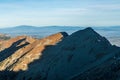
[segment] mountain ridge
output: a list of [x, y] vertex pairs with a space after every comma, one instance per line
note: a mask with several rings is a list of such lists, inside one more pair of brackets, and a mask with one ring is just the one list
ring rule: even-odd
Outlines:
[[[1, 69], [0, 75], [7, 76], [5, 77], [0, 76], [0, 80], [6, 80], [4, 79], [13, 80], [80, 80], [78, 79], [85, 80], [89, 80], [87, 79], [94, 80], [98, 80], [103, 79], [108, 80], [120, 79], [120, 77], [116, 77], [112, 78], [108, 76], [105, 76], [106, 73], [114, 73], [115, 77], [119, 72], [119, 64], [117, 61], [119, 61], [120, 54], [120, 48], [111, 44], [106, 38], [100, 35], [95, 31], [91, 28], [90, 27], [85, 29], [77, 31], [69, 35], [65, 32], [60, 32], [41, 39], [36, 39], [28, 37], [24, 37], [24, 36], [11, 39], [11, 40], [6, 41], [1, 45], [5, 46], [5, 51], [8, 47], [8, 51], [11, 44], [12, 46], [9, 52], [5, 54], [9, 54], [9, 56], [3, 58], [5, 58], [6, 59], [1, 59], [0, 66], [0, 71]], [[100, 70], [100, 72], [96, 73], [96, 69]], [[0, 52], [0, 55], [3, 56], [3, 52]], [[117, 62], [114, 66], [112, 64], [115, 62]], [[29, 43], [25, 45], [24, 46], [25, 42]], [[16, 48], [20, 46], [23, 45], [22, 47], [18, 48]], [[111, 68], [108, 71], [107, 68]], [[115, 73], [114, 70], [118, 70]], [[7, 42], [11, 43], [9, 44], [9, 46]], [[17, 41], [21, 40], [20, 41], [20, 42]], [[13, 49], [14, 51], [11, 50]], [[92, 74], [87, 74], [90, 73]]]

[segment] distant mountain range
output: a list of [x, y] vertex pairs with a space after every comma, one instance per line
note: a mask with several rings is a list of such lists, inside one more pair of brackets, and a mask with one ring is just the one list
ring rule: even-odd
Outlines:
[[[78, 30], [84, 29], [86, 27], [74, 26], [45, 26], [41, 27], [31, 26], [26, 25], [22, 25], [20, 26], [13, 27], [7, 28], [2, 28], [0, 29], [0, 33], [2, 33], [10, 35], [12, 37], [23, 35], [32, 36], [36, 38], [42, 38], [55, 33], [60, 32], [67, 32], [68, 34], [72, 34], [74, 32]], [[112, 43], [120, 46], [120, 31], [119, 33], [120, 29], [120, 26], [109, 26], [111, 27], [105, 26], [105, 27], [104, 26], [100, 27], [91, 27], [100, 34], [108, 38], [108, 41], [109, 39]]]
[[82, 29], [82, 27], [78, 27], [66, 26], [52, 26], [38, 27], [32, 26], [23, 25], [14, 27], [8, 28], [6, 28], [0, 29], [0, 33], [10, 34], [11, 36], [26, 35], [33, 36], [39, 38], [47, 36], [51, 34], [53, 34], [59, 32], [65, 31], [69, 33], [71, 33], [78, 30]]
[[[70, 34], [78, 30], [84, 29], [86, 27], [74, 26], [46, 26], [42, 27], [30, 26], [26, 25], [23, 25], [14, 27], [6, 28], [2, 28], [0, 29], [0, 33], [3, 33], [8, 34], [12, 36], [25, 35], [36, 36], [38, 38], [44, 37], [49, 35], [52, 34], [57, 33], [55, 32], [60, 32], [64, 31], [68, 33], [69, 34]], [[115, 36], [120, 36], [119, 30], [120, 32], [120, 26], [113, 26], [109, 27], [91, 27], [99, 33], [105, 36], [112, 36], [112, 35]], [[109, 33], [113, 33], [110, 35], [109, 34]]]

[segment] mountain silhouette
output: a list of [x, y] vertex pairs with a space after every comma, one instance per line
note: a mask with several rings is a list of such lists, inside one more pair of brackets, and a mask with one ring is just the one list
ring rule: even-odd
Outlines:
[[60, 32], [41, 39], [35, 39], [31, 37], [24, 36], [20, 37], [18, 37], [5, 41], [2, 42], [0, 57], [1, 62], [0, 63], [0, 71], [1, 69], [0, 76], [0, 80], [103, 80], [116, 80], [120, 79], [119, 74], [120, 70], [119, 72], [120, 66], [119, 68], [120, 63], [119, 59], [120, 53], [120, 48], [111, 44], [106, 38], [100, 35], [95, 31], [92, 28], [88, 27], [88, 28], [81, 30], [75, 32], [70, 35], [69, 35], [65, 32]]

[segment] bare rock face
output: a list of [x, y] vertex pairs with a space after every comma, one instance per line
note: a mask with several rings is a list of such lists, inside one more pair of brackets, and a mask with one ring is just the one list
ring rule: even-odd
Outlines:
[[1, 42], [0, 51], [0, 61], [2, 61], [8, 57], [13, 54], [18, 50], [21, 48], [22, 48], [31, 43], [35, 41], [35, 39], [31, 37], [23, 36], [18, 36], [18, 37], [10, 39], [11, 40], [6, 40]]
[[[29, 42], [29, 44], [21, 48], [15, 52], [10, 56], [4, 60], [0, 62], [0, 70], [6, 70], [4, 69], [15, 71], [23, 70], [27, 70], [28, 68], [27, 69], [28, 64], [32, 62], [37, 59], [39, 59], [42, 54], [42, 52], [45, 48], [45, 46], [52, 45], [56, 44], [58, 42], [64, 37], [64, 33], [59, 33], [52, 35], [45, 38], [38, 40], [33, 39], [35, 40], [31, 39], [33, 38], [28, 37], [26, 38], [25, 36], [26, 40], [24, 41]], [[18, 37], [10, 40], [6, 42], [12, 42], [7, 44], [9, 45], [6, 46], [12, 45], [11, 44], [11, 43], [16, 41], [17, 41], [16, 39], [20, 40], [25, 38], [23, 37], [23, 35], [22, 37]], [[25, 42], [22, 42], [18, 45], [17, 46], [23, 45]]]
[[[0, 51], [1, 51], [12, 46], [20, 46], [21, 45], [25, 43], [31, 43], [35, 41], [35, 39], [31, 37], [23, 36], [20, 36], [13, 38], [9, 40], [1, 41], [0, 44]], [[20, 45], [18, 45], [18, 44], [19, 44]]]

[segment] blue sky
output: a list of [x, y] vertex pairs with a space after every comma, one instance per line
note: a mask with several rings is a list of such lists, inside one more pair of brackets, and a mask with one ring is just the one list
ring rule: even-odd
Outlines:
[[107, 26], [120, 25], [120, 0], [0, 0], [0, 27], [5, 27], [21, 25], [25, 25], [42, 26], [56, 25], [77, 26]]

